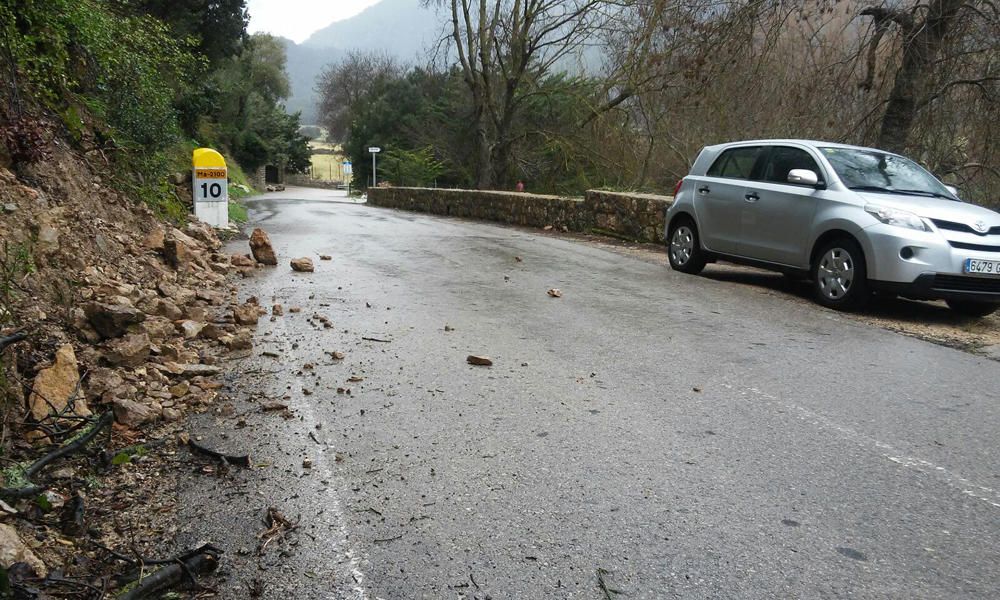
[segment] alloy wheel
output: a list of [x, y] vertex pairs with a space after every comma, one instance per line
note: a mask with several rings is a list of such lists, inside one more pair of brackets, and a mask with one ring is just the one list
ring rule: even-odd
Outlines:
[[855, 278], [855, 270], [854, 259], [848, 251], [839, 247], [832, 247], [824, 254], [817, 268], [817, 283], [822, 294], [828, 299], [834, 301], [840, 300], [848, 295]]
[[670, 242], [670, 250], [674, 263], [678, 265], [685, 265], [689, 261], [694, 250], [694, 235], [690, 228], [686, 225], [681, 225], [675, 229]]

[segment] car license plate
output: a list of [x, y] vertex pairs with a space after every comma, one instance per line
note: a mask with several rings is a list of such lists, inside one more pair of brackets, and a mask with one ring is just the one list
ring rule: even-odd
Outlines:
[[1000, 261], [991, 260], [975, 259], [969, 259], [965, 260], [964, 272], [971, 274], [994, 275], [1000, 276]]

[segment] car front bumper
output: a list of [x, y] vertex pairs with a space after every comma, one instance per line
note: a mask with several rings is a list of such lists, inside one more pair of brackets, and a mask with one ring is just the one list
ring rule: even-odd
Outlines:
[[866, 229], [864, 242], [870, 282], [874, 289], [920, 299], [959, 299], [994, 302], [1000, 302], [1000, 277], [978, 276], [963, 273], [966, 259], [1000, 260], [1000, 252], [973, 250], [954, 247], [952, 243], [983, 243], [982, 238], [957, 233], [951, 243], [940, 231], [923, 232], [886, 225], [876, 225]]
[[887, 292], [910, 298], [922, 300], [965, 300], [1000, 303], [1000, 279], [996, 278], [971, 277], [941, 274], [922, 274], [915, 281], [907, 283], [870, 280], [870, 285], [875, 291]]

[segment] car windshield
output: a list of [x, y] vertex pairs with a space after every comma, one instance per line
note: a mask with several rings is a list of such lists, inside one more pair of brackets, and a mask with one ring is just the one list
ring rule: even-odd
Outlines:
[[872, 150], [830, 147], [825, 147], [820, 149], [844, 184], [853, 190], [937, 197], [953, 200], [957, 200], [940, 181], [913, 161], [903, 157]]

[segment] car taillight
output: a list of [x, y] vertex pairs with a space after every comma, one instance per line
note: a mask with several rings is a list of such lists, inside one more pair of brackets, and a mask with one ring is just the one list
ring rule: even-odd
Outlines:
[[675, 198], [684, 182], [683, 178], [678, 181], [676, 185], [673, 194]]

